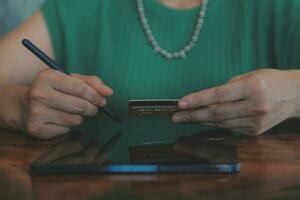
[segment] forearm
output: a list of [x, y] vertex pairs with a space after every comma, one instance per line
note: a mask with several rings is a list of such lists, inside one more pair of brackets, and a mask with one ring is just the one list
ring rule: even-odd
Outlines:
[[27, 97], [28, 88], [23, 86], [13, 85], [0, 82], [0, 89], [1, 93], [0, 98], [0, 128], [17, 130], [24, 131], [26, 130], [25, 119], [27, 111], [27, 105], [26, 107], [27, 100], [26, 95]]
[[54, 58], [54, 54], [51, 42], [46, 24], [43, 16], [41, 12], [37, 11], [35, 15], [27, 20], [27, 21], [18, 27], [13, 31], [0, 38], [0, 80], [4, 82], [19, 85], [30, 86], [37, 75], [40, 71], [47, 68], [47, 66], [29, 52], [26, 48], [22, 47], [21, 42], [23, 38], [28, 38], [32, 41], [48, 55], [52, 58]]

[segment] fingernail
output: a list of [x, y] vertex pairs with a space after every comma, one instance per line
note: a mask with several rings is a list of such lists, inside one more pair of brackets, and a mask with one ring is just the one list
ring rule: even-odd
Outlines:
[[179, 103], [179, 107], [180, 109], [184, 109], [188, 107], [188, 103], [184, 100], [181, 100]]
[[101, 107], [104, 107], [107, 103], [107, 102], [104, 98], [101, 102]]
[[102, 85], [107, 89], [111, 89], [111, 88], [104, 84]]
[[103, 85], [106, 89], [112, 91], [112, 89], [106, 85]]
[[181, 117], [175, 114], [174, 116], [173, 114], [172, 120], [175, 122], [180, 122], [181, 121]]

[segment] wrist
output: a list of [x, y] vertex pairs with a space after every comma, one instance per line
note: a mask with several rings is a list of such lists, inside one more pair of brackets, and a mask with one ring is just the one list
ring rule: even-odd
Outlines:
[[291, 104], [291, 114], [289, 118], [299, 118], [300, 120], [300, 70], [289, 70], [284, 72], [288, 73], [286, 81], [291, 83], [290, 87], [292, 88], [291, 91], [294, 95], [295, 97]]
[[11, 85], [0, 85], [0, 89], [4, 92], [1, 93], [4, 94], [0, 99], [0, 124], [3, 128], [12, 129], [20, 131], [26, 131], [26, 123], [28, 104], [27, 106], [28, 87], [23, 86]]

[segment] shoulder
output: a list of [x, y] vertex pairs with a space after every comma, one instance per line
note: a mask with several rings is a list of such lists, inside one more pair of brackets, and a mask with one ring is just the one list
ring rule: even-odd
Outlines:
[[42, 7], [42, 11], [50, 13], [51, 15], [55, 15], [62, 20], [87, 20], [99, 16], [103, 17], [107, 17], [107, 14], [115, 13], [121, 11], [125, 7], [133, 6], [134, 0], [87, 0], [89, 1], [81, 0], [46, 0]]
[[[230, 2], [231, 1], [231, 6], [232, 6], [236, 9], [243, 9], [254, 10], [252, 9], [259, 10], [266, 10], [283, 9], [283, 10], [288, 8], [290, 9], [299, 8], [300, 4], [300, 0], [231, 0], [229, 1], [224, 1], [225, 4]], [[210, 1], [214, 1], [216, 0], [212, 0]], [[216, 1], [221, 1], [219, 0], [218, 0]]]
[[132, 2], [132, 0], [90, 0], [86, 1], [82, 0], [71, 0], [73, 1], [67, 0], [46, 0], [44, 4], [49, 4], [54, 5], [60, 8], [62, 8], [68, 10], [74, 10], [78, 9], [85, 10], [88, 12], [89, 10], [109, 6], [119, 7], [120, 5], [127, 4], [130, 2]]
[[275, 6], [276, 5], [290, 5], [299, 6], [300, 4], [300, 0], [231, 0], [236, 4], [240, 4], [251, 5], [255, 5], [259, 6], [263, 5], [267, 5], [271, 7]]
[[[280, 13], [287, 12], [300, 8], [300, 0], [251, 0], [252, 4], [259, 6], [259, 7], [263, 13], [264, 10], [270, 10], [276, 13]], [[249, 2], [251, 2], [248, 0], [243, 0]]]
[[[230, 13], [234, 12], [236, 17], [240, 17], [240, 20], [246, 19], [251, 21], [255, 21], [260, 23], [264, 22], [275, 23], [280, 22], [284, 20], [292, 20], [296, 18], [299, 19], [300, 15], [300, 0], [231, 0], [229, 1], [215, 0], [220, 2]], [[212, 0], [210, 1], [216, 1]]]
[[72, 11], [76, 11], [88, 9], [88, 10], [96, 8], [97, 6], [102, 4], [104, 0], [88, 0], [90, 1], [75, 0], [69, 1], [71, 0], [46, 0], [42, 8], [52, 8], [57, 10], [58, 11], [66, 11], [64, 12]]

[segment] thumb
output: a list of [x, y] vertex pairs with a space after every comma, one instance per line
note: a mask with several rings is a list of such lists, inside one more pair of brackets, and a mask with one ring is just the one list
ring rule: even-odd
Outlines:
[[233, 83], [246, 79], [244, 78], [248, 78], [251, 74], [244, 74], [234, 77], [227, 82], [229, 83]]

